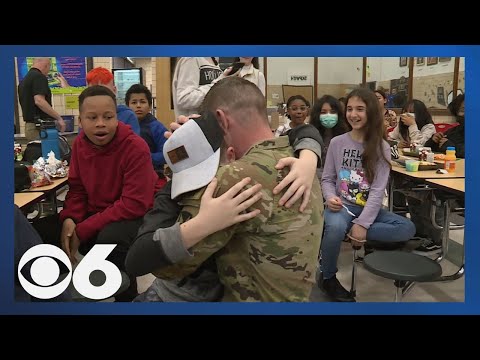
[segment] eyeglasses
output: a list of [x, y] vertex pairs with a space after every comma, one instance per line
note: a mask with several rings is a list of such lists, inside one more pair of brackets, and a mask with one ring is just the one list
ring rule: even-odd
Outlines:
[[288, 109], [292, 111], [299, 111], [297, 110], [304, 111], [305, 111], [309, 108], [306, 106], [300, 106], [302, 107], [297, 108], [299, 107], [289, 107]]

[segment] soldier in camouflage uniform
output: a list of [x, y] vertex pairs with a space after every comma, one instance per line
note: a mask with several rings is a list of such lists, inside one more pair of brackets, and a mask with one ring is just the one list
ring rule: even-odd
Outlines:
[[[218, 185], [215, 197], [222, 195], [241, 179], [248, 177], [252, 178], [251, 186], [257, 183], [262, 184], [263, 198], [253, 206], [261, 211], [256, 217], [213, 234], [204, 239], [190, 249], [193, 256], [179, 263], [165, 267], [154, 272], [156, 276], [166, 279], [178, 279], [192, 273], [203, 263], [213, 255], [217, 265], [220, 279], [225, 287], [224, 301], [292, 301], [299, 302], [308, 301], [314, 282], [323, 224], [323, 199], [319, 183], [315, 177], [311, 193], [311, 198], [305, 211], [300, 214], [298, 205], [288, 208], [278, 205], [279, 200], [283, 193], [273, 195], [272, 189], [287, 175], [275, 169], [278, 159], [294, 155], [286, 137], [273, 138], [266, 115], [261, 92], [249, 82], [239, 78], [224, 79], [213, 86], [204, 101], [203, 110], [216, 113], [225, 132], [225, 142], [235, 142], [235, 152], [238, 160], [220, 167], [217, 172]], [[200, 206], [200, 201], [205, 188], [182, 195], [180, 202], [183, 207], [178, 221], [184, 222], [197, 214]], [[238, 129], [250, 126], [250, 132], [246, 134]], [[232, 126], [232, 122], [236, 122], [238, 127]]]

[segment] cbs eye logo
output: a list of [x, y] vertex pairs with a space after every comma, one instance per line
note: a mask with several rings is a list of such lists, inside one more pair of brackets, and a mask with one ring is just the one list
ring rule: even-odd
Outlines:
[[[73, 277], [73, 284], [75, 288], [79, 293], [87, 298], [95, 300], [99, 300], [107, 298], [111, 296], [120, 288], [122, 279], [120, 270], [111, 262], [106, 260], [107, 256], [112, 252], [116, 245], [106, 244], [97, 244], [86, 254], [76, 268], [72, 275], [72, 267], [68, 256], [58, 247], [48, 244], [39, 244], [27, 250], [20, 260], [17, 273], [20, 283], [26, 292], [35, 297], [41, 299], [50, 299], [60, 295], [66, 290]], [[104, 284], [100, 286], [95, 286], [90, 283], [89, 278], [91, 273], [96, 270], [102, 271], [105, 275], [106, 280]], [[31, 265], [30, 274], [32, 278], [37, 285], [31, 283], [22, 275], [21, 270], [31, 259], [35, 259]], [[60, 275], [60, 269], [57, 263], [54, 259], [61, 261], [69, 270], [67, 276], [57, 284], [53, 285], [58, 279]]]

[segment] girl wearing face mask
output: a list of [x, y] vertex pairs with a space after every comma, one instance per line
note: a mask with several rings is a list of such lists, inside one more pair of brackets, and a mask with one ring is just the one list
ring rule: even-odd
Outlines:
[[324, 95], [324, 96], [316, 100], [312, 109], [310, 116], [310, 124], [314, 126], [319, 131], [324, 143], [322, 150], [322, 163], [317, 170], [317, 176], [321, 179], [324, 164], [328, 146], [332, 138], [338, 135], [340, 135], [346, 132], [347, 128], [344, 116], [344, 106], [334, 97], [330, 95]]

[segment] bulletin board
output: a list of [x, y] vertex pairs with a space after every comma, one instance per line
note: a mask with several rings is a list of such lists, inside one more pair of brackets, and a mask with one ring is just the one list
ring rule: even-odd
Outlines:
[[313, 86], [309, 85], [298, 86], [292, 85], [282, 85], [283, 97], [285, 103], [286, 103], [289, 97], [296, 95], [300, 95], [310, 102], [310, 107], [314, 106], [313, 105]]

